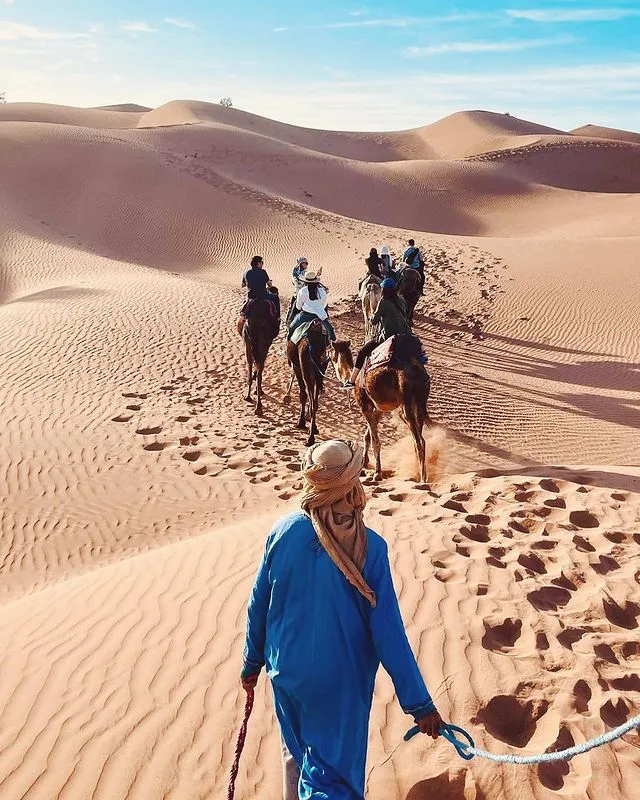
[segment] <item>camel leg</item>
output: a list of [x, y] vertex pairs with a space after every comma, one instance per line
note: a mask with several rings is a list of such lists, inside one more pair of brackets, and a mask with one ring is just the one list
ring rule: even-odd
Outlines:
[[421, 410], [414, 405], [410, 406], [407, 404], [405, 407], [405, 414], [414, 442], [419, 468], [419, 477], [421, 483], [428, 483], [428, 468], [426, 458], [426, 446], [422, 431], [424, 423], [424, 417]]
[[301, 430], [306, 430], [306, 415], [307, 393], [303, 378], [296, 369], [296, 376], [298, 380], [299, 386], [300, 413], [298, 422], [296, 427]]
[[290, 402], [290, 397], [295, 377], [295, 373], [291, 367], [291, 375], [288, 387], [286, 392], [283, 398], [282, 403], [288, 405]]
[[375, 471], [373, 477], [374, 481], [380, 480], [382, 476], [381, 463], [381, 454], [380, 456], [381, 445], [378, 430], [379, 416], [376, 410], [366, 410], [362, 409], [367, 423], [369, 436], [371, 442], [375, 460]]
[[245, 340], [245, 349], [248, 371], [248, 390], [245, 399], [247, 402], [251, 402], [252, 398], [251, 396], [251, 392], [253, 380], [253, 356], [251, 350], [251, 346], [249, 342]]
[[[315, 436], [318, 432], [316, 421], [316, 416], [317, 412], [319, 395], [317, 383], [315, 379], [315, 373], [310, 372], [314, 368], [312, 364], [308, 364], [308, 371], [303, 369], [303, 379], [305, 384], [308, 397], [309, 409], [310, 431], [310, 435], [307, 441], [307, 446], [312, 446], [315, 442]], [[308, 378], [313, 374], [313, 379]]]
[[255, 410], [255, 414], [261, 417], [263, 413], [262, 400], [262, 380], [264, 364], [258, 364], [257, 369], [257, 401]]
[[367, 425], [364, 438], [364, 454], [363, 467], [366, 468], [369, 464], [369, 452], [371, 445], [371, 435], [370, 430], [368, 424]]

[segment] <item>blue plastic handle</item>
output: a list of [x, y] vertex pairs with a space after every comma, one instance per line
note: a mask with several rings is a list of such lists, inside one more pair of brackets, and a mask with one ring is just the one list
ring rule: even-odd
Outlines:
[[[439, 730], [439, 734], [453, 745], [460, 757], [465, 760], [470, 760], [474, 757], [474, 753], [468, 751], [469, 748], [475, 748], [475, 744], [469, 733], [460, 727], [450, 724], [444, 724]], [[420, 732], [419, 726], [417, 724], [407, 732], [404, 737], [404, 741], [409, 741]], [[464, 737], [467, 741], [462, 741], [456, 738], [456, 733]]]

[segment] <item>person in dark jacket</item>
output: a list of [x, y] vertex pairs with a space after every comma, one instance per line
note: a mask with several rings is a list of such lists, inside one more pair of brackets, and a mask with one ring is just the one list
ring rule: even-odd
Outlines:
[[369, 274], [374, 275], [381, 279], [383, 278], [382, 269], [382, 260], [379, 255], [376, 248], [371, 248], [369, 256], [365, 260]]
[[280, 312], [280, 302], [278, 293], [264, 267], [264, 260], [262, 256], [257, 255], [251, 258], [251, 266], [243, 275], [241, 286], [247, 290], [247, 299], [240, 312], [240, 318], [238, 322], [238, 332], [242, 335], [244, 323], [247, 318], [252, 301], [259, 299], [267, 299], [273, 306], [275, 320], [279, 328]]
[[353, 389], [358, 375], [364, 365], [365, 361], [378, 346], [387, 339], [395, 335], [413, 335], [407, 316], [407, 309], [404, 299], [399, 295], [396, 282], [390, 278], [386, 278], [381, 282], [382, 296], [375, 314], [372, 319], [372, 324], [378, 327], [377, 335], [362, 346], [357, 355], [354, 368], [348, 381], [343, 384], [343, 389]]

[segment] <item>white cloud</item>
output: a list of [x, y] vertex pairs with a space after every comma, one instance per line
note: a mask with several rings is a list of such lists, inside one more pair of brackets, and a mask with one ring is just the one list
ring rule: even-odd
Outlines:
[[179, 28], [186, 29], [193, 29], [197, 26], [192, 22], [178, 18], [168, 17], [164, 19], [165, 23]]
[[6, 5], [10, 5], [14, 3], [16, 1], [14, 0], [3, 0], [4, 4]]
[[365, 16], [369, 13], [368, 9], [359, 9], [357, 10], [353, 10], [348, 12], [348, 15], [352, 17], [360, 17]]
[[139, 21], [133, 22], [123, 22], [120, 27], [124, 31], [138, 33], [136, 32], [145, 33], [156, 33], [157, 29], [150, 26], [147, 22]]
[[71, 33], [61, 32], [43, 29], [15, 22], [7, 21], [0, 21], [0, 41], [17, 41], [21, 40], [40, 41], [56, 41], [87, 38], [87, 34], [81, 33]]
[[275, 32], [284, 32], [289, 30], [289, 28], [287, 27], [277, 27], [272, 29], [274, 33]]
[[549, 47], [576, 41], [571, 37], [554, 37], [552, 38], [487, 42], [453, 42], [424, 47], [413, 46], [405, 49], [404, 53], [407, 57], [414, 58], [441, 54], [456, 53], [488, 53], [513, 52], [544, 47]]
[[592, 8], [588, 9], [572, 8], [562, 8], [519, 10], [508, 9], [506, 13], [511, 18], [543, 23], [581, 22], [614, 21], [640, 16], [640, 9], [626, 8], [617, 8]]
[[395, 28], [420, 27], [433, 24], [475, 21], [494, 16], [487, 14], [471, 12], [430, 17], [402, 17], [367, 19], [360, 19], [352, 21], [328, 23], [313, 27], [328, 29], [373, 28]]

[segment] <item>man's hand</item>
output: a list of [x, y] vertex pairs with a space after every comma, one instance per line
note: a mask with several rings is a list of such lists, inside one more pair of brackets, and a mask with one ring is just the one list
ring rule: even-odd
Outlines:
[[241, 678], [242, 687], [247, 693], [252, 690], [256, 687], [259, 675], [259, 672], [258, 674], [242, 677]]
[[437, 710], [435, 710], [417, 720], [418, 725], [421, 733], [429, 735], [435, 740], [439, 735], [439, 729], [443, 726], [443, 722]]

